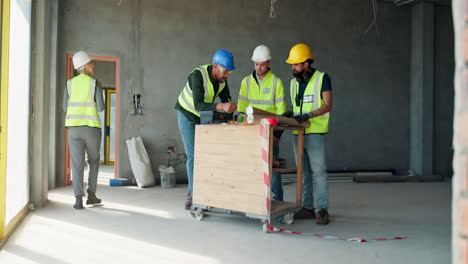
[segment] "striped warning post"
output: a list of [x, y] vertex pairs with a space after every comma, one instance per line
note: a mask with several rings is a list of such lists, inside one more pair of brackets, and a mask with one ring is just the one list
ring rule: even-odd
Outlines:
[[262, 156], [264, 171], [265, 198], [266, 206], [266, 212], [268, 224], [268, 230], [273, 232], [294, 234], [299, 235], [308, 235], [313, 236], [319, 238], [330, 239], [334, 239], [352, 242], [357, 242], [361, 243], [365, 242], [376, 241], [402, 240], [408, 237], [377, 238], [373, 239], [355, 238], [349, 238], [327, 235], [318, 234], [314, 233], [306, 233], [290, 231], [289, 230], [277, 228], [271, 225], [271, 214], [270, 216], [271, 208], [270, 184], [269, 151], [269, 135], [270, 125], [277, 125], [277, 120], [272, 118], [263, 118], [260, 123], [260, 133], [262, 150]]
[[268, 224], [269, 226], [271, 221], [270, 216], [271, 207], [270, 209], [271, 202], [270, 191], [270, 180], [269, 157], [269, 132], [270, 122], [271, 122], [270, 118], [265, 118], [261, 120], [260, 125], [261, 147], [264, 172], [263, 173], [264, 177], [265, 193], [266, 212]]

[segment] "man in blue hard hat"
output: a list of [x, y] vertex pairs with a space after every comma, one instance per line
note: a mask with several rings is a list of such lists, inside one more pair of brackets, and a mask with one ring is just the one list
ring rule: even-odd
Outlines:
[[[178, 123], [184, 146], [187, 157], [186, 165], [188, 181], [188, 192], [185, 204], [185, 209], [190, 211], [192, 204], [193, 169], [194, 153], [194, 147], [195, 125], [200, 123], [200, 111], [224, 111], [228, 113], [234, 112], [237, 108], [236, 104], [232, 103], [227, 80], [232, 71], [235, 70], [233, 54], [225, 49], [221, 49], [215, 52], [212, 60], [212, 64], [203, 65], [196, 68], [189, 74], [186, 84], [179, 96], [175, 107], [177, 114]], [[216, 97], [220, 97], [221, 103], [214, 103]]]

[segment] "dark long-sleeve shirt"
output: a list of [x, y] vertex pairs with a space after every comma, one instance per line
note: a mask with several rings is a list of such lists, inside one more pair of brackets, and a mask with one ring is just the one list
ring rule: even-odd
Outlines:
[[[312, 71], [308, 72], [303, 76], [298, 77], [296, 78], [299, 83], [299, 89], [298, 98], [302, 99], [306, 88], [310, 79], [311, 79], [316, 70], [312, 67]], [[321, 97], [323, 92], [327, 91], [332, 90], [331, 86], [331, 82], [329, 76], [325, 73], [323, 77], [322, 85], [322, 89], [320, 95]]]
[[[216, 111], [216, 103], [214, 103], [215, 97], [212, 103], [207, 103], [204, 101], [205, 95], [205, 89], [203, 85], [203, 78], [201, 72], [195, 69], [188, 77], [188, 81], [193, 94], [194, 104], [196, 111]], [[186, 110], [177, 102], [175, 106], [175, 109], [183, 113], [188, 119], [197, 124], [201, 123], [200, 122], [200, 118], [192, 113]], [[231, 98], [227, 81], [226, 80], [225, 85], [222, 91], [218, 95], [222, 103], [228, 102]], [[212, 66], [208, 66], [208, 75], [213, 86], [215, 94], [219, 91], [219, 82], [211, 77]]]

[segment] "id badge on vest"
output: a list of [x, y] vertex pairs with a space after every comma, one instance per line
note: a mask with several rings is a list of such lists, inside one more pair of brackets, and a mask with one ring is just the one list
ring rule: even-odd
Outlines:
[[313, 103], [314, 101], [314, 95], [306, 95], [308, 96], [304, 96], [303, 99], [303, 103]]
[[262, 91], [263, 94], [269, 94], [270, 92], [270, 88], [263, 88]]

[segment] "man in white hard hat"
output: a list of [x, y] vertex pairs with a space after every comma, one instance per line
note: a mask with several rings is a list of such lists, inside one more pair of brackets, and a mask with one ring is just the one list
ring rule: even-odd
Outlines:
[[73, 55], [73, 66], [80, 74], [69, 80], [68, 79], [64, 95], [63, 107], [66, 114], [65, 121], [65, 125], [68, 129], [68, 139], [70, 152], [72, 163], [72, 175], [73, 187], [76, 200], [73, 207], [76, 209], [83, 209], [83, 199], [84, 193], [83, 182], [83, 178], [85, 162], [85, 151], [88, 157], [89, 171], [88, 180], [87, 199], [86, 204], [91, 205], [100, 204], [102, 200], [96, 197], [97, 179], [100, 161], [101, 124], [98, 112], [104, 111], [104, 104], [102, 88], [94, 77], [95, 71], [95, 64], [92, 58], [85, 51], [79, 51]]
[[[249, 105], [269, 112], [274, 114], [281, 115], [286, 112], [286, 104], [284, 98], [284, 88], [281, 79], [276, 76], [272, 73], [270, 68], [271, 60], [271, 56], [270, 49], [264, 45], [260, 45], [255, 48], [253, 52], [252, 59], [254, 63], [254, 71], [242, 80], [238, 100], [238, 112], [245, 112], [246, 107]], [[272, 174], [272, 184], [273, 200], [283, 201], [283, 192], [280, 173], [276, 172]], [[274, 159], [277, 160], [279, 151], [279, 140], [282, 131], [275, 131], [273, 153]]]

